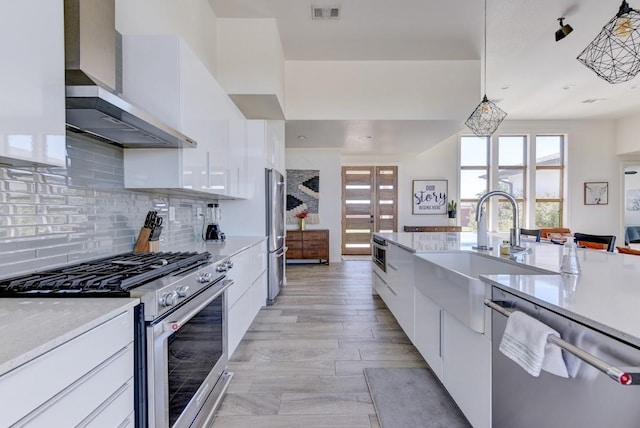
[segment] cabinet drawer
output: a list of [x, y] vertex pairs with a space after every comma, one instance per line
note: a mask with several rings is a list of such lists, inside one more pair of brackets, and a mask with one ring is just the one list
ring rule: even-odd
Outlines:
[[304, 233], [304, 237], [305, 245], [310, 241], [322, 241], [327, 242], [328, 238], [327, 233], [326, 231], [308, 231]]
[[289, 250], [289, 251], [303, 248], [303, 244], [302, 241], [291, 241], [286, 244]]
[[[64, 427], [76, 426], [86, 418], [133, 378], [133, 344], [129, 346], [108, 360], [84, 377], [54, 397], [17, 424], [17, 427], [27, 426], [31, 428], [43, 427], [44, 428], [57, 426]], [[126, 410], [118, 420], [122, 421], [127, 414], [133, 409], [133, 400], [130, 400]], [[41, 380], [40, 384], [45, 383]]]
[[132, 311], [128, 311], [92, 329], [33, 360], [0, 377], [0, 402], [13, 404], [9, 406], [5, 406], [0, 414], [0, 426], [8, 426], [14, 423], [76, 381], [133, 341], [133, 322]]
[[298, 231], [287, 231], [286, 234], [286, 240], [289, 241], [301, 241], [302, 239], [302, 232]]
[[100, 407], [96, 413], [91, 415], [76, 428], [90, 428], [113, 427], [128, 426], [127, 422], [133, 426], [135, 419], [132, 411], [134, 400], [134, 380], [132, 379], [120, 388]]
[[295, 249], [293, 250], [289, 249], [286, 254], [286, 258], [289, 259], [301, 259], [302, 257], [302, 250], [300, 249]]
[[326, 249], [327, 247], [327, 241], [309, 241], [305, 240], [304, 243], [303, 248], [306, 249]]
[[323, 259], [327, 257], [328, 255], [328, 250], [326, 249], [306, 249], [306, 247], [303, 251], [303, 258], [308, 259], [306, 258], [317, 259]]

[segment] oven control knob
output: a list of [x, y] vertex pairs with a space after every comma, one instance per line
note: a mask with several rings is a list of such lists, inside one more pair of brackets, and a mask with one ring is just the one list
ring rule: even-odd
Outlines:
[[212, 277], [212, 274], [209, 272], [204, 272], [197, 275], [197, 282], [202, 283], [206, 283], [210, 281]]
[[185, 285], [177, 287], [176, 292], [178, 296], [179, 297], [183, 298], [188, 296], [189, 286]]
[[216, 271], [219, 272], [225, 272], [227, 271], [227, 267], [226, 264], [221, 264], [216, 267]]
[[232, 269], [234, 264], [232, 263], [234, 262], [228, 261], [226, 263], [227, 269]]
[[162, 294], [159, 301], [160, 305], [163, 306], [167, 307], [172, 306], [176, 304], [178, 299], [178, 294], [174, 291], [170, 292], [167, 292]]

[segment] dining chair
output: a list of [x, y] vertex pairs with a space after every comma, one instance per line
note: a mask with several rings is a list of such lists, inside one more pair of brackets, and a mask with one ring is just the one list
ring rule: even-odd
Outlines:
[[547, 239], [549, 238], [549, 234], [565, 234], [563, 235], [571, 234], [571, 232], [569, 228], [558, 228], [544, 227], [540, 229], [541, 231], [541, 238], [543, 239]]
[[627, 226], [625, 229], [625, 245], [627, 246], [631, 243], [640, 243], [640, 226]]
[[617, 246], [618, 253], [627, 254], [633, 255], [640, 256], [640, 250], [637, 250], [626, 247]]
[[577, 245], [583, 247], [594, 249], [600, 249], [605, 250], [609, 252], [614, 252], [615, 246], [616, 236], [612, 235], [595, 235], [579, 233], [574, 233], [574, 239]]
[[520, 228], [520, 233], [521, 237], [524, 236], [530, 236], [535, 238], [535, 242], [540, 242], [542, 233], [541, 229], [526, 229]]

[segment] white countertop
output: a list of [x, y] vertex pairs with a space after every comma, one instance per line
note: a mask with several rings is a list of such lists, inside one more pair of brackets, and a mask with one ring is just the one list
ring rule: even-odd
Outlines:
[[[636, 345], [640, 347], [640, 270], [640, 257], [631, 255], [584, 249], [577, 249], [578, 258], [582, 269], [581, 275], [489, 275], [481, 277], [485, 282], [575, 320]], [[465, 251], [482, 253], [499, 258], [499, 244], [504, 238], [500, 236], [492, 236], [493, 251], [478, 251], [471, 248], [476, 242], [476, 233], [464, 232], [462, 233], [408, 233], [376, 234], [409, 250], [418, 253], [449, 251]], [[521, 263], [554, 272], [559, 272], [563, 249], [560, 245], [522, 241], [524, 246], [531, 247], [533, 254], [526, 255]]]
[[13, 369], [76, 337], [100, 324], [138, 304], [138, 299], [128, 298], [43, 298], [37, 299], [5, 298], [0, 300], [0, 325], [2, 325], [2, 345], [0, 349], [0, 376]]
[[215, 258], [221, 259], [233, 256], [256, 244], [257, 244], [267, 239], [267, 236], [229, 236], [223, 241], [203, 241], [195, 242], [190, 246], [191, 247], [183, 250], [202, 252], [207, 251]]

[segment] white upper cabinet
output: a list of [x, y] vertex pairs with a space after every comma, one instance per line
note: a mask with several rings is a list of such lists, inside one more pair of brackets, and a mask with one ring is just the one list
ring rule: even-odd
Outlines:
[[284, 174], [285, 172], [285, 124], [283, 120], [250, 120], [248, 126], [248, 135], [250, 147], [259, 152], [259, 156], [263, 157], [267, 167], [275, 169]]
[[3, 2], [0, 18], [0, 50], [3, 56], [2, 78], [0, 84], [0, 164], [65, 166], [66, 147], [65, 136], [65, 116], [63, 0], [21, 0]]
[[[125, 150], [125, 187], [130, 188], [176, 189], [200, 192], [221, 197], [241, 198], [242, 177], [247, 171], [232, 161], [235, 153], [246, 145], [246, 121], [206, 67], [184, 41], [176, 36], [125, 36], [123, 42], [123, 91], [125, 96], [196, 141], [199, 147], [193, 149], [145, 149]], [[246, 157], [246, 148], [238, 156]]]

